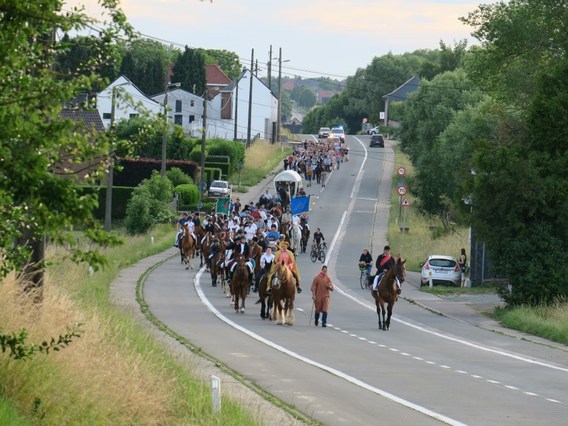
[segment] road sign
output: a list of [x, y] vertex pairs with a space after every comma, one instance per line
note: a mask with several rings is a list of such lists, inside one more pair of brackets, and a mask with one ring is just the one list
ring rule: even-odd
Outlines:
[[404, 167], [399, 167], [397, 170], [397, 174], [400, 176], [404, 176], [406, 172], [406, 171]]
[[401, 206], [410, 206], [411, 204], [408, 199], [404, 199], [401, 204]]
[[397, 192], [400, 196], [404, 196], [408, 191], [406, 187], [404, 186], [400, 186], [397, 188]]

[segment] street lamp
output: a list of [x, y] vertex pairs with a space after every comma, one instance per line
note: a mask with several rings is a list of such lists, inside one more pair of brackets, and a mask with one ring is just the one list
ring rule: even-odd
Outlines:
[[238, 114], [238, 109], [239, 89], [239, 83], [241, 79], [245, 79], [249, 78], [245, 75], [243, 75], [246, 70], [247, 69], [243, 69], [241, 76], [236, 80], [236, 88], [235, 109], [235, 113], [234, 117], [235, 121], [234, 126], [234, 140], [237, 140]]
[[282, 60], [282, 48], [279, 48], [279, 57], [278, 59], [279, 63], [278, 86], [278, 97], [277, 120], [276, 137], [277, 142], [280, 142], [281, 132], [281, 128], [280, 130], [281, 124], [281, 78], [282, 62], [289, 62], [289, 60]]
[[166, 172], [167, 142], [168, 132], [168, 121], [167, 112], [168, 98], [168, 94], [171, 88], [179, 88], [182, 84], [178, 82], [176, 83], [168, 83], [166, 86], [164, 101], [164, 106], [165, 126], [163, 134], [162, 143], [162, 148], [161, 171], [161, 176], [164, 176]]

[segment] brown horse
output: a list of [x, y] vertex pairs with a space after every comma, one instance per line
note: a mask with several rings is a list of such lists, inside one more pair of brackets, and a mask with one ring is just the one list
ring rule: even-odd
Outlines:
[[[234, 307], [236, 312], [245, 313], [245, 301], [248, 293], [249, 285], [249, 271], [246, 265], [246, 258], [244, 254], [237, 254], [235, 258], [236, 260], [236, 265], [231, 282], [231, 293], [234, 299]], [[239, 299], [241, 303], [239, 307]]]
[[[282, 262], [274, 265], [274, 272], [272, 276], [273, 317], [277, 324], [281, 324], [294, 325], [295, 321], [294, 310], [294, 304], [296, 293], [296, 284], [295, 279], [290, 269]], [[285, 306], [281, 306], [283, 302]]]
[[186, 222], [183, 226], [183, 234], [180, 240], [179, 246], [183, 262], [185, 263], [186, 267], [185, 269], [193, 269], [191, 262], [195, 254], [195, 243], [193, 238], [189, 231], [189, 227]]
[[198, 244], [201, 248], [200, 253], [200, 267], [202, 267], [205, 260], [206, 263], [208, 256], [209, 258], [210, 251], [210, 247], [212, 243], [212, 239], [213, 239], [209, 231], [205, 235], [205, 237], [200, 240], [198, 240]]
[[259, 273], [260, 269], [260, 260], [262, 256], [263, 252], [262, 248], [258, 243], [253, 241], [250, 245], [250, 255], [251, 259], [254, 259], [254, 276], [257, 277]]
[[[405, 261], [399, 258], [393, 267], [382, 277], [377, 290], [372, 292], [375, 301], [378, 318], [378, 328], [384, 330], [390, 330], [390, 321], [394, 304], [399, 296], [399, 291], [396, 283], [397, 279], [400, 284], [404, 282], [406, 274]], [[388, 314], [385, 321], [385, 314], [388, 313]], [[387, 308], [385, 310], [385, 304], [387, 304]]]

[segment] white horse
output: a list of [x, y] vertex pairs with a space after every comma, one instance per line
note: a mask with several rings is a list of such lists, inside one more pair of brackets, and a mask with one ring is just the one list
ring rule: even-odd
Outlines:
[[292, 226], [292, 231], [290, 237], [291, 247], [293, 251], [296, 255], [300, 252], [301, 232], [300, 225], [297, 223], [293, 223]]

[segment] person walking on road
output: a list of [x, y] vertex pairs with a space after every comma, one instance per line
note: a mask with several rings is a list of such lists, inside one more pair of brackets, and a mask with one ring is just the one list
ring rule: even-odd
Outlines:
[[312, 297], [315, 309], [315, 326], [319, 325], [320, 312], [322, 317], [322, 327], [327, 327], [327, 319], [330, 300], [330, 292], [334, 290], [334, 287], [327, 273], [327, 266], [323, 265], [319, 274], [314, 279], [311, 286]]

